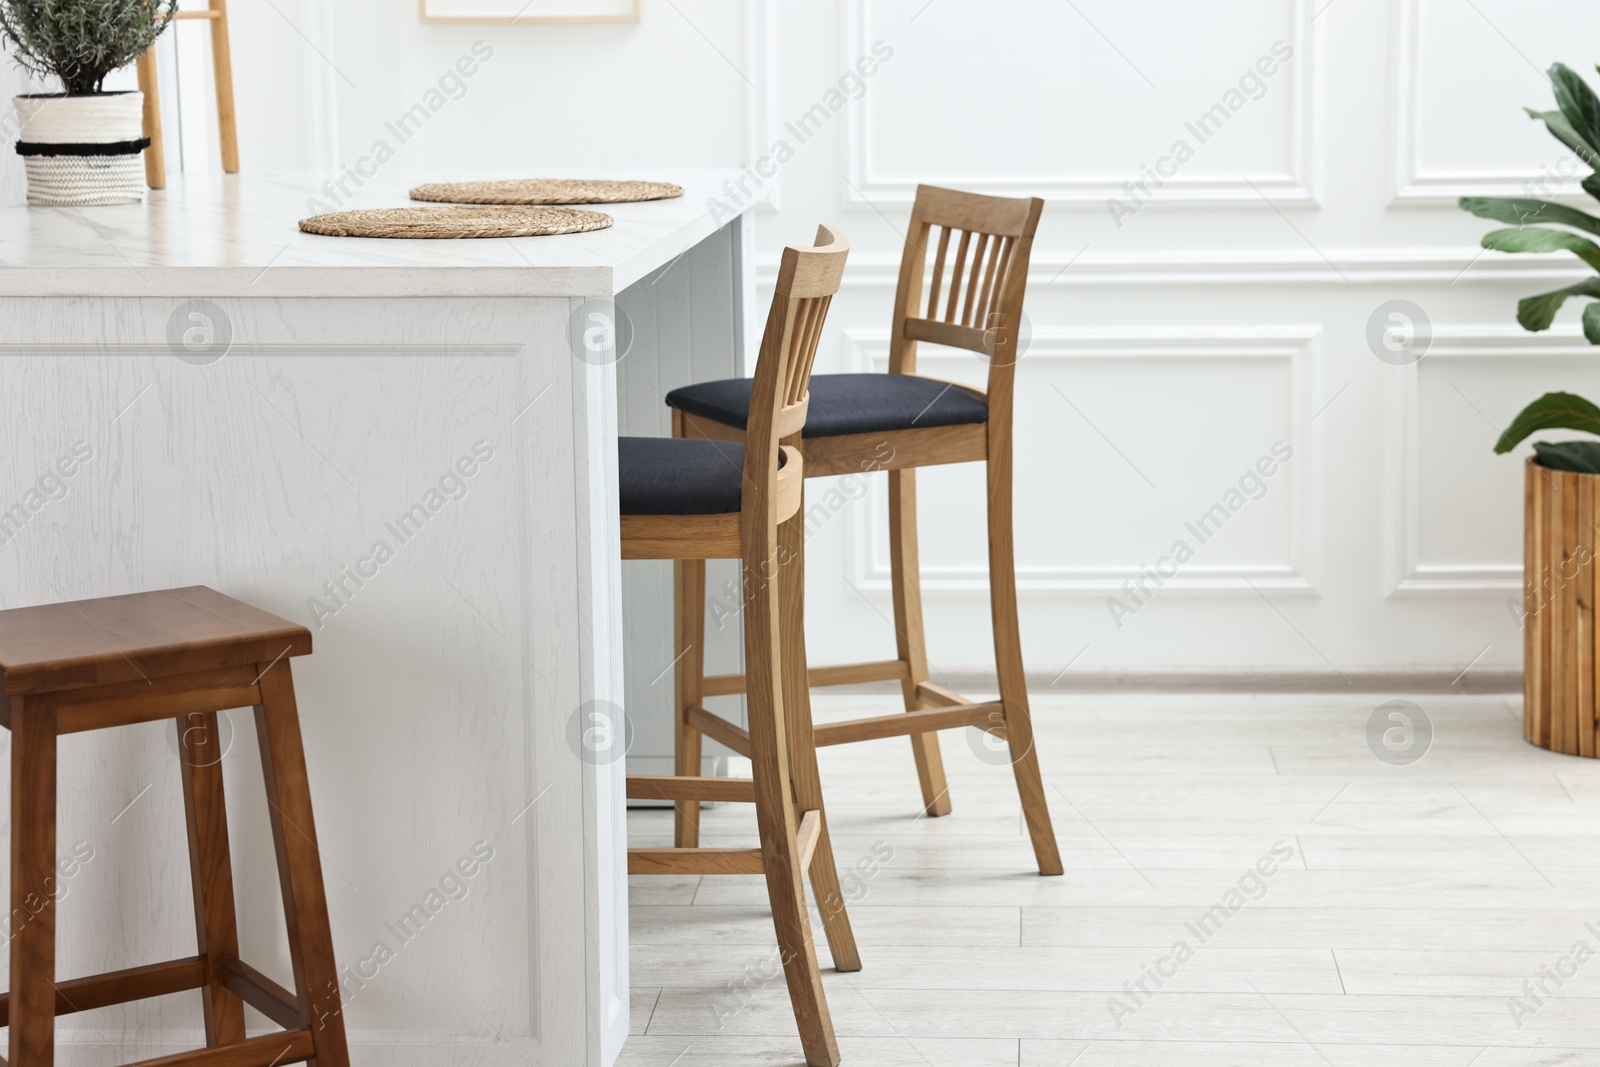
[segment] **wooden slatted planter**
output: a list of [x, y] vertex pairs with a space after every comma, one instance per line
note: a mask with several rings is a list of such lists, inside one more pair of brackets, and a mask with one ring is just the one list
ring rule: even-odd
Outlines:
[[1525, 519], [1525, 673], [1524, 738], [1541, 747], [1571, 755], [1596, 757], [1596, 722], [1597, 662], [1594, 606], [1596, 601], [1595, 524], [1599, 516], [1600, 476], [1559, 471], [1540, 466], [1530, 457], [1526, 464]]

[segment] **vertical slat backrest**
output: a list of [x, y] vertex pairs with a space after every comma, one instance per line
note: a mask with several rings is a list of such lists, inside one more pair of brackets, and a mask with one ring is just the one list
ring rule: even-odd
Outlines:
[[975, 351], [990, 363], [988, 390], [992, 403], [1009, 403], [1032, 242], [1044, 203], [1038, 198], [999, 198], [921, 185], [913, 210], [897, 288], [890, 352], [891, 373], [915, 373], [918, 340]]
[[757, 364], [746, 431], [745, 476], [756, 484], [769, 484], [775, 473], [779, 443], [803, 430], [809, 401], [808, 384], [832, 296], [838, 291], [850, 245], [844, 235], [832, 227], [821, 226], [815, 247], [784, 249]]

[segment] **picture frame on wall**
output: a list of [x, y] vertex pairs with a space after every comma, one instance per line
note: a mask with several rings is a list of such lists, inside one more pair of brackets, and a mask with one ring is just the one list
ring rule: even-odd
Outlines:
[[421, 20], [425, 22], [454, 23], [623, 23], [640, 21], [641, 0], [419, 0]]

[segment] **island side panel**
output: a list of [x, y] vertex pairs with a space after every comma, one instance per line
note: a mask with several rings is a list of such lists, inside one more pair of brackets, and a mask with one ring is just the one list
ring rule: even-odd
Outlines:
[[[684, 385], [745, 374], [743, 355], [747, 280], [753, 288], [754, 268], [739, 251], [745, 216], [740, 216], [671, 263], [624, 290], [616, 299], [633, 342], [617, 366], [621, 431], [624, 435], [671, 437], [671, 414], [664, 402], [665, 393]], [[674, 774], [674, 653], [672, 563], [663, 561], [633, 561], [623, 568], [625, 694], [634, 737], [627, 763], [632, 774]], [[706, 659], [708, 674], [743, 671], [738, 564], [734, 561], [709, 561], [707, 571]], [[743, 720], [742, 699], [713, 698], [712, 707], [737, 721]], [[729, 753], [718, 744], [706, 741], [703, 773], [714, 773], [716, 759]]]
[[[312, 628], [316, 652], [294, 663], [353, 1060], [370, 1066], [451, 1063], [469, 1041], [474, 1064], [599, 1063], [590, 1023], [602, 979], [591, 952], [599, 872], [586, 838], [599, 817], [595, 775], [569, 744], [567, 724], [601, 662], [580, 579], [592, 557], [575, 482], [588, 476], [574, 413], [588, 410], [565, 343], [570, 300], [213, 299], [0, 299], [1, 443], [8, 465], [0, 485], [0, 605], [7, 607], [203, 582]], [[61, 903], [61, 974], [86, 974], [193, 954], [182, 800], [171, 724], [69, 737], [62, 745], [62, 851], [85, 853]], [[266, 812], [249, 713], [230, 713], [225, 767], [244, 957], [283, 982], [290, 978]], [[94, 1030], [63, 1020], [63, 1043], [103, 1045], [108, 1036], [134, 1056], [161, 1055], [202, 1044], [197, 999], [177, 998], [158, 1016], [139, 1006], [102, 1012]], [[225, 354], [205, 347], [226, 334]]]
[[589, 546], [578, 570], [578, 612], [582, 634], [579, 656], [581, 705], [571, 714], [568, 738], [583, 767], [586, 794], [595, 800], [584, 827], [587, 916], [588, 1064], [611, 1067], [629, 1033], [627, 834], [625, 790], [626, 758], [629, 739], [623, 683], [623, 594], [617, 456], [618, 412], [616, 364], [622, 353], [615, 327], [618, 313], [613, 299], [573, 300], [569, 302], [568, 349], [575, 456], [573, 485], [580, 546]]

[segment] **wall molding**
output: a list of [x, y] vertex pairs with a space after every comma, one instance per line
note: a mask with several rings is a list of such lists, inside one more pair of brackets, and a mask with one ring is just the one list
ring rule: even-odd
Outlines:
[[1595, 359], [1595, 350], [1580, 333], [1569, 328], [1534, 335], [1511, 325], [1436, 331], [1426, 353], [1420, 362], [1396, 370], [1388, 399], [1387, 444], [1391, 459], [1386, 487], [1387, 539], [1385, 565], [1388, 596], [1489, 595], [1521, 597], [1524, 568], [1521, 561], [1466, 564], [1429, 564], [1420, 557], [1419, 369], [1430, 361], [1483, 360], [1523, 361], [1532, 356]]
[[[751, 168], [781, 138], [780, 89], [781, 54], [778, 38], [778, 0], [754, 0], [746, 6], [746, 52], [752, 85], [746, 93], [746, 168]], [[755, 199], [756, 204], [773, 211], [781, 210], [783, 168], [779, 167], [773, 175], [764, 181]]]
[[[1525, 282], [1576, 282], [1588, 273], [1567, 254], [1507, 255], [1470, 247], [1418, 247], [1388, 249], [1327, 249], [1324, 256], [1313, 251], [1169, 252], [1081, 255], [1036, 249], [1030, 263], [1029, 287], [1096, 285], [1139, 286], [1273, 284], [1371, 284]], [[897, 283], [900, 255], [862, 253], [853, 253], [842, 283], [844, 288], [892, 287]], [[758, 281], [770, 287], [777, 274], [779, 258], [769, 254], [758, 257]]]
[[[1318, 596], [1315, 581], [1320, 559], [1320, 466], [1319, 429], [1312, 420], [1320, 405], [1321, 326], [1255, 328], [1244, 326], [1204, 326], [1178, 329], [1056, 331], [1035, 333], [1025, 355], [1029, 365], [1086, 361], [1132, 362], [1146, 359], [1214, 361], [1262, 360], [1287, 362], [1290, 375], [1286, 408], [1294, 460], [1284, 468], [1290, 500], [1289, 547], [1284, 560], [1222, 565], [1189, 565], [1162, 587], [1162, 595], [1256, 595], [1256, 591]], [[1150, 561], [1139, 560], [1113, 566], [1018, 565], [1017, 581], [1019, 593], [1052, 596], [1103, 596], [1122, 593], [1123, 582], [1138, 578]], [[846, 572], [861, 591], [886, 595], [891, 590], [886, 536], [867, 507], [846, 510]], [[983, 561], [971, 566], [922, 566], [923, 591], [930, 596], [987, 594], [987, 564]], [[844, 336], [850, 370], [859, 372], [887, 370], [888, 330], [846, 330]], [[928, 345], [919, 351], [919, 366], [933, 377], [954, 377], [944, 366], [972, 360], [971, 353]], [[1182, 531], [1182, 521], [1174, 521], [1174, 531]]]
[[[1316, 0], [1289, 0], [1291, 13], [1290, 39], [1295, 52], [1290, 64], [1286, 170], [1281, 173], [1176, 176], [1168, 180], [1157, 201], [1163, 205], [1251, 205], [1264, 208], [1263, 197], [1273, 205], [1316, 206], [1319, 201], [1322, 142], [1322, 118], [1316, 93], [1322, 39], [1314, 20]], [[1094, 175], [1057, 174], [1000, 180], [961, 174], [923, 174], [914, 179], [882, 175], [874, 168], [871, 149], [873, 125], [868, 107], [872, 93], [847, 105], [844, 162], [848, 178], [843, 194], [848, 204], [911, 203], [918, 182], [952, 186], [992, 195], [1043, 196], [1055, 201], [1104, 202], [1108, 197], [1124, 197], [1123, 183], [1136, 174]], [[845, 62], [863, 53], [872, 39], [868, 0], [845, 0]]]
[[320, 171], [336, 171], [340, 168], [339, 112], [338, 101], [340, 76], [331, 64], [335, 61], [336, 18], [333, 0], [302, 0], [304, 46], [302, 50], [307, 75], [308, 93], [312, 106], [306, 122], [307, 148], [306, 158], [309, 168]]
[[[1461, 196], [1526, 196], [1524, 184], [1544, 177], [1536, 172], [1513, 170], [1477, 171], [1428, 171], [1422, 163], [1420, 149], [1421, 118], [1420, 83], [1423, 62], [1422, 45], [1422, 0], [1400, 0], [1394, 10], [1394, 78], [1395, 106], [1392, 133], [1394, 180], [1392, 203], [1413, 206], [1431, 204], [1454, 205]], [[1552, 195], [1584, 196], [1576, 178], [1568, 181], [1551, 183]], [[1552, 138], [1552, 161], [1562, 158], [1563, 149]], [[1580, 177], [1589, 169], [1579, 165], [1575, 173]]]

